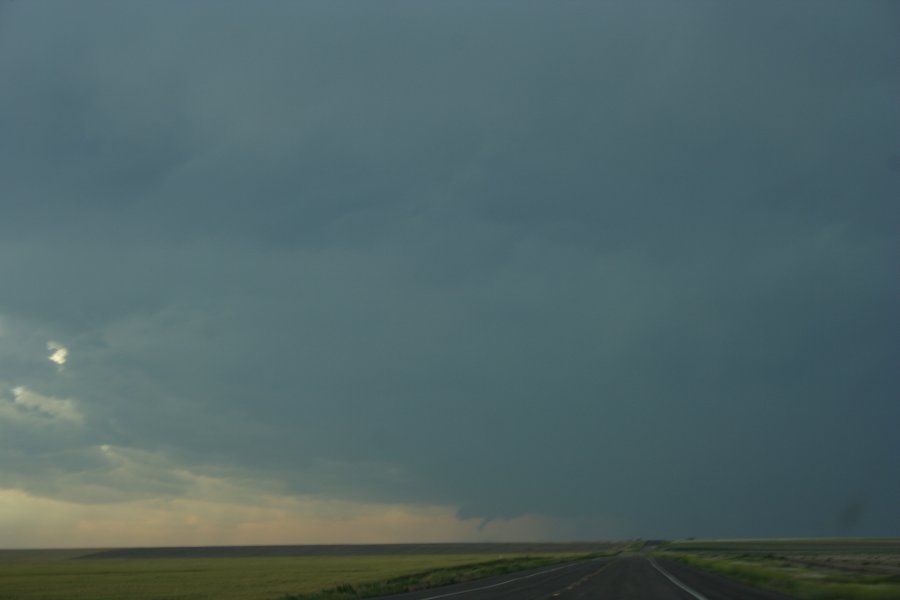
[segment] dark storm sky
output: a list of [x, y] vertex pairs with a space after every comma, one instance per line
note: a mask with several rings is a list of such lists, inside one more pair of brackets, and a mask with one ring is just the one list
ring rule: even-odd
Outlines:
[[[896, 2], [621, 2], [135, 3], [3, 2], [0, 6], [0, 487], [76, 505], [177, 498], [183, 491], [164, 474], [185, 471], [272, 482], [283, 496], [407, 506], [445, 506], [484, 523], [530, 515], [555, 520], [550, 537], [900, 535], [900, 268], [900, 9]], [[154, 476], [109, 467], [95, 451], [99, 446], [156, 457]]]

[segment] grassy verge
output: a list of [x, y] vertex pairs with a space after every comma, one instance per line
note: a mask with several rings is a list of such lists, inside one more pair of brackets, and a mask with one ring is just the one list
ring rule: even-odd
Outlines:
[[900, 577], [851, 573], [803, 567], [773, 555], [733, 557], [707, 557], [690, 554], [666, 552], [660, 555], [758, 587], [770, 589], [804, 600], [897, 600], [900, 596]]
[[740, 554], [776, 554], [780, 555], [811, 554], [829, 555], [842, 554], [884, 554], [895, 555], [900, 554], [900, 538], [800, 538], [788, 539], [747, 539], [725, 540], [706, 539], [694, 540], [680, 540], [668, 542], [662, 546], [675, 551], [681, 551], [693, 553]]
[[601, 556], [603, 554], [590, 554], [588, 555], [546, 555], [514, 557], [434, 569], [380, 581], [367, 582], [355, 585], [344, 584], [309, 594], [285, 596], [283, 600], [352, 600], [390, 595], [455, 584], [564, 562]]

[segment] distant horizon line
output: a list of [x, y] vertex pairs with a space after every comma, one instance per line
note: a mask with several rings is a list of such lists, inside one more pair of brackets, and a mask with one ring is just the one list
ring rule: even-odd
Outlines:
[[642, 541], [693, 542], [818, 541], [844, 541], [848, 540], [867, 541], [900, 541], [900, 535], [866, 536], [830, 536], [754, 537], [633, 537], [586, 540], [573, 540], [487, 541], [446, 541], [365, 542], [293, 543], [261, 544], [210, 544], [184, 545], [115, 545], [93, 546], [34, 546], [0, 547], [0, 552], [13, 551], [72, 550], [91, 550], [98, 551], [136, 549], [218, 549], [318, 547], [353, 547], [448, 546], [461, 545], [472, 546], [575, 545], [612, 544], [630, 543]]

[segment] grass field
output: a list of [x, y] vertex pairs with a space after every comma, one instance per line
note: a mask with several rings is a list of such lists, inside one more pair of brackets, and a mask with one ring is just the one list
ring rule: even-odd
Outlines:
[[483, 554], [447, 555], [319, 556], [227, 558], [174, 558], [78, 560], [79, 551], [0, 551], [0, 598], [7, 600], [268, 600], [288, 598], [354, 598], [439, 585], [570, 560], [585, 555], [564, 553], [508, 556], [503, 558]]
[[900, 539], [883, 538], [879, 539], [697, 540], [669, 543], [662, 547], [660, 554], [757, 586], [776, 590], [804, 600], [900, 600]]

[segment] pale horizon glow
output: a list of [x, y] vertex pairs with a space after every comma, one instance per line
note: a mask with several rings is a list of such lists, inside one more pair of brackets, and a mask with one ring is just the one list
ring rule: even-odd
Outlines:
[[[254, 479], [248, 473], [234, 478], [199, 472], [177, 465], [161, 454], [103, 444], [94, 448], [98, 460], [93, 474], [65, 480], [36, 494], [14, 488], [0, 486], [0, 547], [7, 549], [237, 545], [272, 545], [317, 544], [540, 541], [550, 539], [563, 528], [575, 534], [586, 522], [570, 522], [534, 515], [487, 521], [477, 518], [461, 518], [455, 506], [360, 502], [310, 495], [289, 495], [278, 491], [279, 482]], [[608, 526], [609, 540], [622, 531]]]
[[248, 503], [182, 498], [159, 499], [107, 504], [83, 504], [33, 496], [20, 490], [0, 488], [0, 537], [3, 549], [147, 547], [174, 546], [338, 544], [460, 542], [522, 542], [547, 540], [560, 525], [540, 516], [526, 516], [483, 523], [480, 519], [460, 519], [452, 507], [411, 507], [399, 505], [360, 504], [311, 498], [261, 496]]

